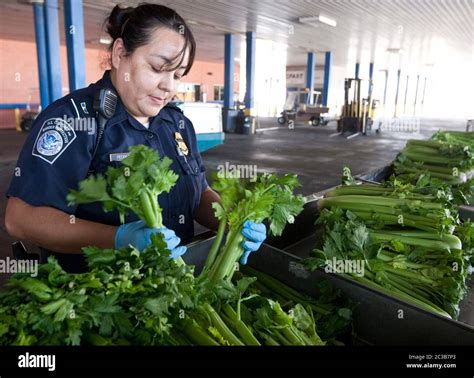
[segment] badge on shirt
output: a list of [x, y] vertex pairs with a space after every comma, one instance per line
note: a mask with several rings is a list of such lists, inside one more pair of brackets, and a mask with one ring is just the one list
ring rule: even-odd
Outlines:
[[189, 151], [187, 145], [186, 145], [182, 136], [179, 132], [175, 132], [175, 139], [179, 148], [183, 154], [187, 156], [189, 153]]
[[76, 134], [72, 126], [64, 120], [60, 118], [52, 118], [45, 121], [41, 127], [35, 142], [32, 153], [33, 156], [37, 156], [52, 165], [69, 146], [76, 138]]

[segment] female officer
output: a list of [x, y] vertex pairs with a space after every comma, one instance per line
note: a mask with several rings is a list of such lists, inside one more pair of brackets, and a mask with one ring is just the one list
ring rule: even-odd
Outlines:
[[[167, 104], [175, 95], [180, 79], [191, 70], [195, 55], [195, 40], [183, 19], [173, 9], [153, 4], [143, 4], [133, 8], [114, 7], [107, 21], [107, 30], [113, 40], [111, 47], [111, 70], [104, 73], [102, 79], [86, 88], [75, 91], [51, 104], [39, 115], [19, 157], [17, 167], [7, 194], [8, 200], [5, 220], [7, 231], [16, 238], [29, 240], [56, 257], [65, 270], [72, 272], [84, 271], [86, 267], [81, 249], [90, 244], [102, 248], [119, 248], [130, 244], [141, 250], [150, 243], [150, 234], [162, 231], [173, 258], [186, 253], [186, 247], [178, 244], [188, 242], [194, 233], [193, 223], [194, 219], [206, 227], [217, 229], [217, 223], [210, 203], [220, 200], [219, 195], [208, 186], [192, 123], [176, 107]], [[126, 223], [121, 226], [117, 212], [104, 212], [98, 203], [68, 207], [66, 199], [69, 188], [75, 188], [90, 172], [103, 173], [109, 165], [118, 166], [130, 147], [139, 144], [147, 145], [173, 160], [172, 169], [180, 176], [172, 191], [159, 197], [165, 228], [151, 229], [133, 215], [126, 217]], [[97, 125], [93, 98], [103, 89], [113, 89], [118, 96], [115, 112], [107, 121], [105, 129], [99, 145], [96, 129], [84, 125]], [[243, 232], [246, 241], [244, 245], [246, 252], [241, 260], [245, 264], [249, 253], [258, 249], [267, 234], [264, 225], [247, 222]]]

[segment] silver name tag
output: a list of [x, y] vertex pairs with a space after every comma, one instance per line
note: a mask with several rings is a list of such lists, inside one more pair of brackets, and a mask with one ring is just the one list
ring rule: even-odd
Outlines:
[[128, 152], [123, 152], [125, 153], [117, 153], [109, 154], [109, 158], [110, 162], [117, 161], [121, 161], [126, 158], [129, 154]]

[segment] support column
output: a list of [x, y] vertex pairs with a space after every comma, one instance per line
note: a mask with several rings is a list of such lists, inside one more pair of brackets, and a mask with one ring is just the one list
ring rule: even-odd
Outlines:
[[387, 91], [388, 81], [388, 70], [385, 70], [385, 81], [384, 88], [383, 103], [384, 107], [386, 104]]
[[328, 106], [328, 100], [330, 81], [331, 74], [332, 60], [332, 52], [329, 51], [325, 53], [324, 75], [323, 85], [322, 102], [322, 106]]
[[62, 82], [61, 73], [60, 50], [60, 43], [58, 17], [58, 0], [45, 0], [44, 10], [45, 22], [46, 46], [47, 58], [49, 97], [50, 104], [51, 103], [62, 97]]
[[313, 100], [313, 98], [312, 94], [314, 90], [314, 86], [315, 66], [316, 60], [315, 53], [313, 52], [308, 52], [307, 57], [307, 61], [306, 82], [306, 89], [310, 91], [309, 92], [306, 97], [306, 103], [308, 104], [312, 104]]
[[425, 76], [424, 81], [423, 90], [421, 104], [423, 107], [424, 103], [425, 95], [426, 87], [426, 83], [427, 79]]
[[418, 94], [419, 84], [419, 80], [420, 76], [418, 73], [417, 77], [416, 86], [415, 94], [414, 105], [414, 114], [413, 112], [414, 116], [416, 113], [416, 109]]
[[404, 110], [403, 114], [405, 115], [406, 113], [407, 97], [408, 91], [409, 79], [409, 75], [407, 75], [406, 82], [405, 94], [404, 103]]
[[360, 63], [357, 62], [355, 65], [355, 78], [358, 79], [359, 79]]
[[397, 83], [395, 99], [395, 104], [394, 117], [397, 117], [397, 113], [398, 99], [399, 92], [400, 80], [401, 71], [402, 70], [398, 69], [397, 74]]
[[234, 63], [235, 45], [235, 39], [234, 35], [230, 34], [225, 34], [224, 69], [224, 109], [229, 109], [234, 107], [234, 101], [233, 97], [234, 87], [234, 71], [235, 67]]
[[69, 90], [71, 91], [86, 87], [85, 51], [84, 36], [83, 5], [82, 0], [64, 0], [64, 8], [65, 32], [67, 48], [68, 66]]
[[423, 115], [423, 110], [425, 97], [426, 85], [427, 78], [425, 76], [424, 81], [423, 90], [422, 94], [421, 107], [421, 115]]
[[222, 111], [223, 113], [223, 131], [228, 132], [235, 132], [235, 123], [236, 111], [234, 110], [234, 100], [233, 96], [234, 92], [234, 74], [235, 66], [234, 62], [235, 50], [235, 38], [233, 34], [226, 34], [224, 41], [225, 43], [224, 50], [224, 102]]
[[44, 109], [50, 104], [49, 97], [50, 99], [48, 84], [49, 86], [47, 62], [46, 46], [45, 25], [43, 2], [35, 2], [33, 5], [35, 32], [36, 48], [37, 58], [38, 72], [40, 95], [41, 108]]
[[256, 33], [250, 31], [246, 33], [246, 89], [245, 100], [246, 110], [249, 115], [253, 115], [254, 111], [254, 96], [255, 74]]
[[[373, 74], [374, 64], [372, 61], [369, 65], [369, 79], [368, 94], [368, 98], [371, 98], [373, 90]], [[370, 104], [369, 105], [370, 107]]]

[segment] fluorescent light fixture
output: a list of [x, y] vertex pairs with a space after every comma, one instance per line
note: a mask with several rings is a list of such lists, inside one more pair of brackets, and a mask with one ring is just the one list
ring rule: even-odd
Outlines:
[[337, 23], [336, 20], [330, 18], [322, 15], [320, 15], [318, 16], [319, 22], [326, 24], [330, 26], [336, 27]]
[[189, 24], [193, 25], [197, 25], [200, 23], [196, 22], [198, 21], [190, 20], [185, 21]]
[[299, 18], [299, 22], [302, 23], [306, 23], [311, 24], [316, 22], [323, 23], [330, 26], [334, 27], [338, 25], [337, 24], [336, 20], [335, 20], [323, 15], [317, 15], [319, 16], [301, 17]]
[[387, 50], [386, 50], [388, 53], [399, 54], [403, 52], [403, 49], [401, 48], [387, 48]]
[[229, 31], [230, 30], [217, 26], [214, 25], [213, 27], [214, 29], [228, 33]]
[[110, 45], [108, 44], [112, 43], [112, 39], [111, 39], [107, 37], [100, 37], [99, 42], [101, 44]]

